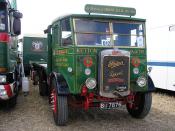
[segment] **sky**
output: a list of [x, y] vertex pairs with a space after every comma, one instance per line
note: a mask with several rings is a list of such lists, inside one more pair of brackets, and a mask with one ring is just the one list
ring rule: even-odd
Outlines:
[[135, 17], [139, 18], [143, 18], [147, 20], [147, 31], [164, 26], [175, 24], [174, 9], [174, 0], [160, 0], [162, 1], [154, 0], [61, 0], [63, 1], [57, 0], [17, 0], [17, 6], [19, 11], [23, 13], [22, 24], [22, 35], [27, 34], [43, 34], [43, 30], [47, 28], [48, 25], [52, 23], [53, 20], [60, 16], [62, 16], [68, 14], [76, 14], [76, 13], [80, 14], [85, 13], [84, 9], [84, 5], [87, 4], [93, 4], [108, 5], [117, 6], [132, 7], [136, 8], [136, 15]]

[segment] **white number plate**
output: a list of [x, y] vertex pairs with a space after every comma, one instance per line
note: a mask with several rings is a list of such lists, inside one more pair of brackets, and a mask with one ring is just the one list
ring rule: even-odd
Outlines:
[[121, 106], [122, 104], [119, 102], [104, 102], [100, 103], [100, 108], [103, 109], [115, 109]]

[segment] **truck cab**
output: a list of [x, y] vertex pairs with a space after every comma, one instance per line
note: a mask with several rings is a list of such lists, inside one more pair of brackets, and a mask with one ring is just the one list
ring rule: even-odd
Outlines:
[[[125, 104], [130, 115], [136, 118], [144, 118], [150, 111], [152, 99], [151, 93], [154, 89], [154, 85], [153, 82], [147, 73], [147, 60], [146, 37], [145, 19], [133, 18], [129, 16], [135, 15], [135, 9], [131, 8], [107, 6], [91, 5], [86, 5], [85, 10], [90, 14], [76, 14], [60, 17], [53, 22], [45, 31], [48, 36], [48, 62], [46, 74], [47, 78], [40, 76], [43, 81], [47, 81], [47, 89], [40, 88], [40, 92], [44, 92], [49, 94], [49, 98], [53, 111], [55, 123], [58, 125], [66, 125], [68, 118], [68, 107], [73, 106], [83, 108], [87, 110], [92, 107], [96, 107], [102, 109], [114, 109]], [[127, 16], [109, 15], [103, 15], [107, 13], [117, 13], [120, 15], [125, 15]], [[104, 14], [92, 14], [101, 12]]]
[[48, 49], [47, 47], [48, 43], [47, 45], [47, 40], [46, 35], [27, 34], [26, 34], [22, 37], [24, 38], [20, 41], [22, 41], [23, 49], [23, 60], [24, 70], [25, 76], [29, 76], [31, 71], [32, 65], [33, 63], [42, 64], [42, 65], [47, 64], [47, 49]]
[[21, 60], [19, 56], [18, 47], [17, 42], [18, 44], [18, 40], [17, 36], [20, 35], [21, 31], [21, 23], [20, 19], [22, 18], [22, 14], [17, 10], [15, 6], [13, 6], [11, 2], [14, 2], [14, 0], [8, 1], [4, 0], [0, 0], [0, 102], [3, 101], [7, 102], [8, 107], [9, 106], [14, 106], [16, 103], [16, 97], [17, 97], [21, 81], [21, 77], [22, 72], [21, 67]]

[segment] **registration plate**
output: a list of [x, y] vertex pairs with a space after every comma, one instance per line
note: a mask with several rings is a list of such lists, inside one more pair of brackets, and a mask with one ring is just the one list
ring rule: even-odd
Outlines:
[[100, 108], [103, 109], [115, 109], [121, 106], [122, 104], [119, 102], [104, 102], [100, 103]]

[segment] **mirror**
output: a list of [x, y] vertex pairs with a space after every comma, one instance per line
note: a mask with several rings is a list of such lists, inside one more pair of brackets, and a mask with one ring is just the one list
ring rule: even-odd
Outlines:
[[51, 25], [49, 25], [47, 29], [44, 30], [44, 34], [51, 33]]
[[21, 33], [21, 20], [19, 19], [14, 18], [13, 25], [13, 33], [16, 35], [20, 35]]
[[17, 11], [14, 11], [13, 13], [13, 17], [17, 19], [19, 19], [23, 17], [23, 14]]
[[18, 12], [19, 11], [14, 11], [13, 14], [14, 19], [13, 22], [13, 33], [16, 35], [20, 35], [21, 33], [21, 20], [19, 20], [23, 17], [22, 13]]
[[149, 74], [152, 70], [152, 67], [148, 67], [148, 72]]
[[15, 35], [20, 35], [21, 33], [21, 18], [23, 17], [22, 13], [18, 12], [20, 11], [14, 10], [12, 10], [10, 11], [11, 15], [10, 15], [11, 17], [10, 21], [11, 19], [11, 26], [12, 34]]

